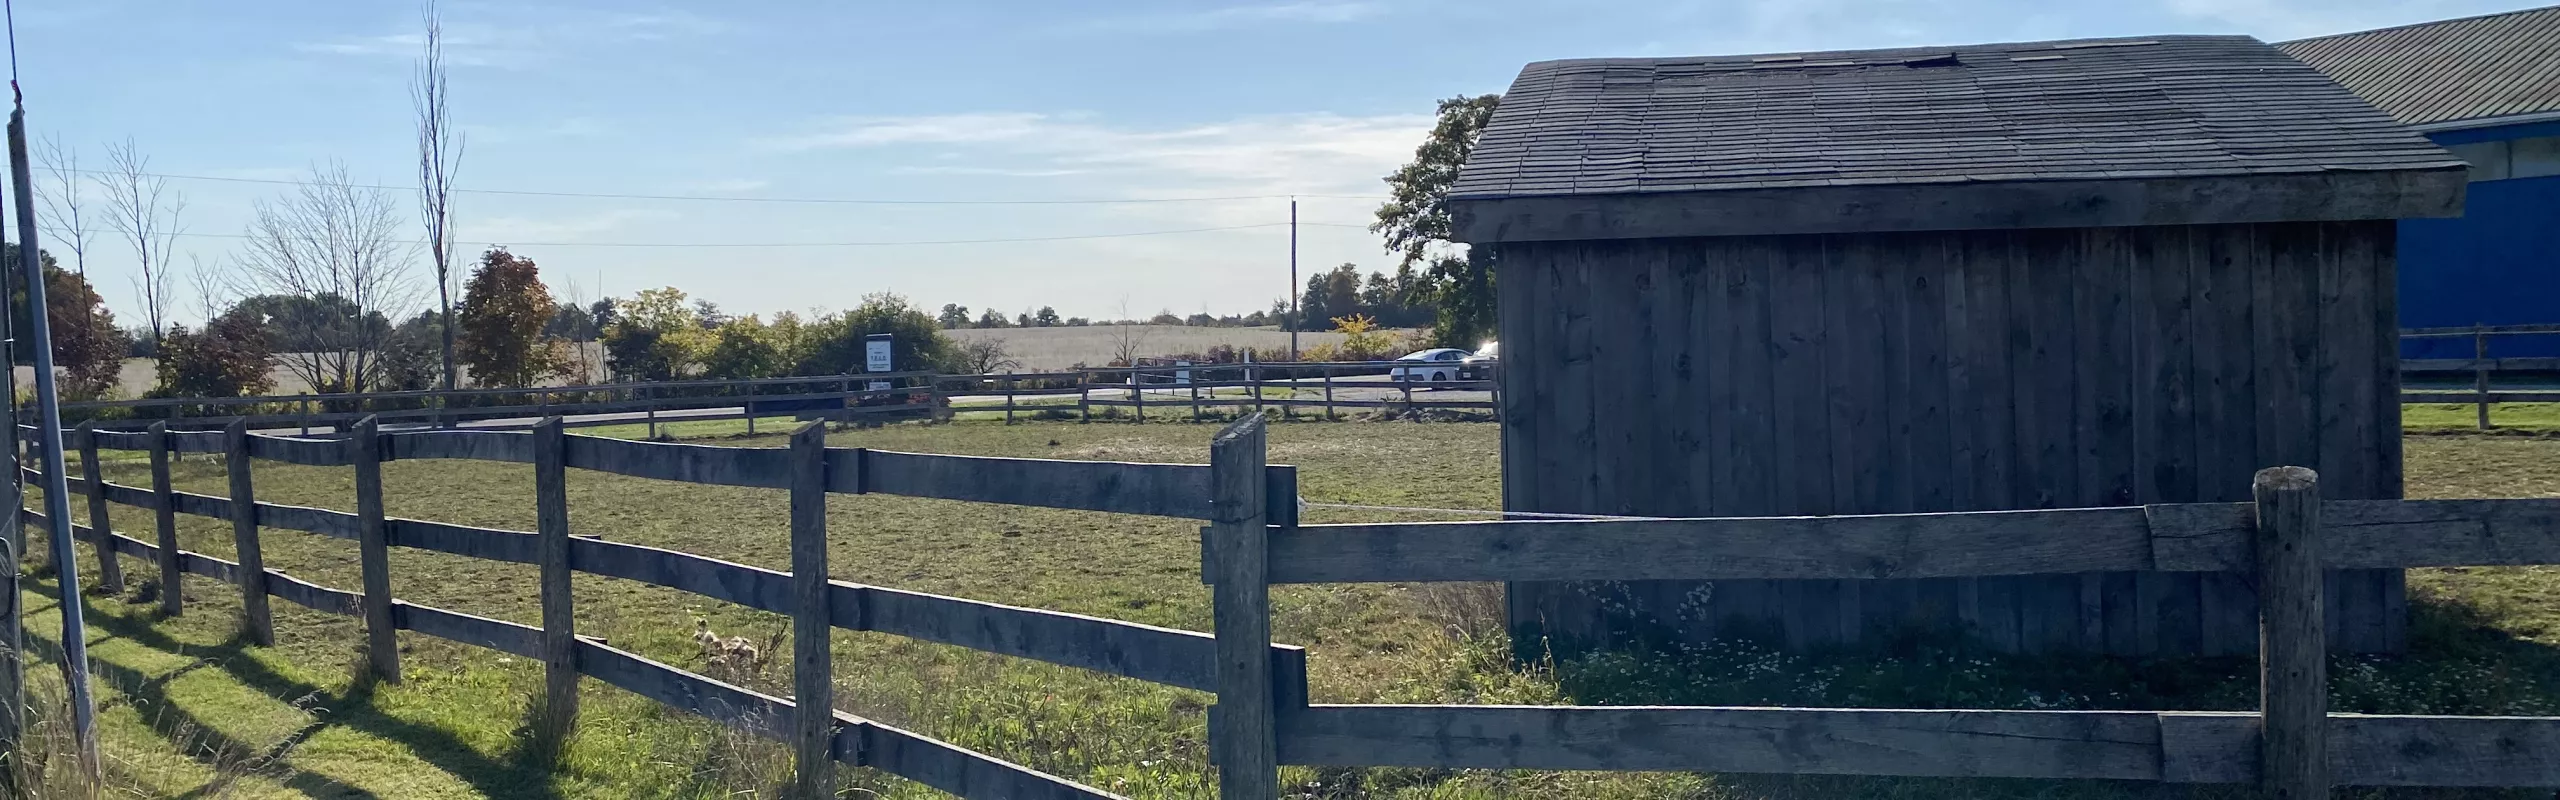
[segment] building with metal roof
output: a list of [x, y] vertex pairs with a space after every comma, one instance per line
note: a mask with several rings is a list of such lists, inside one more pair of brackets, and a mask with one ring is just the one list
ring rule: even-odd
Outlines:
[[[2461, 218], [2412, 220], [2401, 225], [2400, 321], [2406, 327], [2560, 323], [2560, 217], [2560, 6], [2556, 6], [2298, 40], [2277, 45], [2465, 160], [2471, 166], [2468, 208]], [[2493, 354], [2503, 356], [2560, 356], [2560, 336], [2506, 337], [2493, 342]], [[2413, 339], [2403, 354], [2415, 358], [2470, 358], [2471, 341]]]
[[[1669, 517], [1869, 514], [2243, 501], [2260, 466], [2311, 465], [2331, 498], [2395, 498], [2401, 493], [2393, 233], [2396, 219], [2460, 214], [2467, 165], [2296, 59], [2246, 36], [2160, 37], [1724, 57], [1564, 60], [1527, 65], [1490, 120], [1448, 197], [1456, 233], [1495, 269], [1501, 342], [1503, 505], [1513, 511]], [[1914, 565], [1879, 556], [1874, 580], [1666, 581], [1511, 584], [1508, 609], [1515, 643], [1530, 655], [1758, 633], [1800, 648], [1885, 639], [1905, 627], [1958, 627], [2002, 649], [2140, 654], [2245, 654], [2255, 648], [2254, 595], [2240, 576], [2167, 573], [1908, 578]], [[2340, 649], [2389, 652], [2406, 639], [2405, 587], [2398, 571], [2347, 570], [2331, 582]], [[1842, 542], [1769, 541], [1770, 563]], [[2067, 547], [2075, 531], [2037, 529], [2019, 541]]]

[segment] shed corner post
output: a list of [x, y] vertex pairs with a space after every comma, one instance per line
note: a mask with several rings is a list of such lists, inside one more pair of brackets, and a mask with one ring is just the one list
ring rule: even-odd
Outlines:
[[1220, 431], [1211, 445], [1212, 522], [1205, 530], [1203, 575], [1213, 583], [1213, 634], [1215, 638], [1217, 700], [1210, 722], [1211, 754], [1219, 775], [1219, 796], [1228, 800], [1273, 800], [1278, 797], [1276, 708], [1270, 640], [1267, 507], [1271, 479], [1266, 468], [1266, 421], [1259, 411]]
[[394, 684], [402, 681], [388, 555], [388, 541], [381, 473], [382, 447], [377, 416], [367, 415], [353, 424], [344, 442], [353, 468], [362, 592], [361, 605], [367, 638], [367, 664], [375, 677]]
[[531, 427], [536, 485], [539, 582], [545, 691], [537, 717], [536, 737], [550, 753], [573, 730], [578, 711], [578, 676], [572, 590], [572, 555], [565, 480], [565, 439], [560, 416], [545, 417]]
[[2474, 359], [2476, 426], [2478, 430], [2490, 430], [2492, 426], [2490, 419], [2490, 382], [2491, 366], [2488, 330], [2485, 324], [2475, 324], [2473, 333], [2474, 345]]
[[2252, 479], [2255, 502], [2254, 564], [2259, 585], [2261, 648], [2261, 787], [2266, 797], [2282, 800], [2316, 800], [2330, 795], [2324, 603], [2319, 534], [2319, 497], [2317, 473], [2303, 467], [2274, 467], [2261, 470]]
[[246, 417], [235, 417], [225, 428], [225, 458], [228, 475], [233, 528], [238, 565], [236, 576], [243, 598], [243, 633], [257, 646], [272, 646], [273, 630], [258, 524], [247, 421]]
[[157, 565], [159, 570], [161, 605], [164, 612], [173, 618], [183, 612], [182, 565], [177, 537], [171, 467], [172, 435], [165, 420], [152, 422], [147, 429], [148, 451], [151, 472]]
[[794, 602], [793, 612], [795, 713], [795, 795], [806, 800], [818, 800], [835, 796], [834, 742], [836, 734], [832, 685], [830, 592], [826, 532], [828, 484], [824, 421], [812, 421], [790, 435], [790, 552]]
[[124, 586], [121, 564], [115, 548], [109, 506], [104, 488], [96, 430], [93, 421], [84, 421], [77, 427], [78, 443], [82, 460], [82, 476], [85, 483], [90, 524], [99, 563], [98, 590], [110, 595], [120, 593]]

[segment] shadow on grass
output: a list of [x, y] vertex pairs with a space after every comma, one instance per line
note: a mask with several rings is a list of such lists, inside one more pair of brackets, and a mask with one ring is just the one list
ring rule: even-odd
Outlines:
[[[90, 626], [150, 649], [195, 659], [189, 665], [156, 677], [94, 658], [93, 674], [144, 709], [153, 729], [188, 756], [220, 771], [227, 765], [246, 765], [262, 774], [281, 773], [282, 758], [310, 737], [331, 726], [342, 726], [402, 745], [421, 760], [458, 779], [486, 797], [555, 800], [560, 797], [547, 768], [523, 758], [492, 759], [445, 730], [400, 719], [374, 707], [375, 681], [359, 677], [345, 692], [335, 692], [279, 674], [247, 653], [248, 645], [237, 639], [212, 647], [183, 643], [152, 626], [158, 612], [130, 615], [92, 612]], [[297, 707], [324, 709], [325, 715], [266, 748], [256, 748], [221, 734], [170, 702], [165, 686], [179, 675], [208, 666], [217, 668], [248, 689]], [[327, 777], [296, 771], [283, 779], [286, 785], [314, 797], [370, 798], [375, 795]], [[219, 796], [223, 787], [218, 783], [198, 789], [196, 796]], [[59, 661], [58, 643], [44, 641], [54, 660]], [[37, 638], [30, 636], [31, 651]]]

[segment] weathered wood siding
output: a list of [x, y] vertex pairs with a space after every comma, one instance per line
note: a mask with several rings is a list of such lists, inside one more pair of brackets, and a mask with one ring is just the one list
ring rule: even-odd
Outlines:
[[[1504, 354], [1504, 502], [1511, 510], [1669, 516], [1897, 513], [2248, 500], [2252, 471], [2268, 465], [2313, 466], [2331, 499], [2399, 498], [2401, 490], [2392, 225], [2386, 221], [1513, 243], [1495, 245]], [[2239, 573], [2091, 573], [2007, 578], [1894, 580], [1541, 582], [1512, 584], [1510, 614], [1519, 646], [1573, 653], [1589, 647], [1658, 644], [1746, 631], [1801, 647], [1847, 643], [1905, 626], [1961, 626], [2000, 648], [2150, 654], [2255, 652], [2255, 598]], [[2404, 638], [2405, 590], [2398, 570], [2357, 570], [2331, 576], [2332, 640], [2341, 650], [2396, 651]]]

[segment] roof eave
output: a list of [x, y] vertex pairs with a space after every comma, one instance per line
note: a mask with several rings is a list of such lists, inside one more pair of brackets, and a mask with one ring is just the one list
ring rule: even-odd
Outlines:
[[2457, 164], [2433, 169], [2365, 171], [2340, 170], [2259, 175], [1838, 186], [1610, 194], [1450, 197], [1456, 240], [1470, 243], [1951, 230], [2098, 227], [2450, 217], [2461, 214], [2467, 170]]
[[2410, 129], [2422, 133], [2433, 133], [2560, 121], [2560, 110], [2511, 115], [2451, 120], [2409, 125]]

